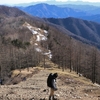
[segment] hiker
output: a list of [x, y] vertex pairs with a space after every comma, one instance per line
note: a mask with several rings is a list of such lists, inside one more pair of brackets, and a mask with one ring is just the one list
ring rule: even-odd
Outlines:
[[53, 73], [50, 73], [47, 79], [47, 86], [50, 87], [50, 91], [49, 100], [56, 100], [54, 97], [54, 91], [58, 90], [57, 89], [56, 84], [56, 79], [58, 76], [58, 74], [57, 73], [51, 74]]

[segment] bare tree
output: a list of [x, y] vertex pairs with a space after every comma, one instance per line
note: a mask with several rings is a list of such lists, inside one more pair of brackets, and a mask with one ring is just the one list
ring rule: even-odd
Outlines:
[[96, 81], [96, 75], [97, 63], [97, 49], [94, 47], [92, 50], [91, 58], [91, 62], [92, 74], [92, 79], [91, 79], [94, 84]]
[[72, 41], [72, 37], [69, 38], [69, 43], [68, 52], [69, 60], [69, 64], [70, 72], [71, 72], [73, 68], [72, 67], [72, 45], [73, 45]]

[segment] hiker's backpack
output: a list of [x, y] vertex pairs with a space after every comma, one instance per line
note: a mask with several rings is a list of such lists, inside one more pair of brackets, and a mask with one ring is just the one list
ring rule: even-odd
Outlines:
[[47, 85], [48, 87], [52, 87], [52, 79], [53, 75], [54, 74], [50, 73], [47, 79]]

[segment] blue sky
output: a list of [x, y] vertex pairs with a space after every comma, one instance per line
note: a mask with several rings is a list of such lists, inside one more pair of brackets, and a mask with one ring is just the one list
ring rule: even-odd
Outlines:
[[100, 0], [0, 0], [0, 4], [13, 4], [26, 3], [35, 2], [42, 1], [40, 2], [45, 1], [53, 1], [51, 2], [56, 1], [62, 2], [73, 1], [78, 1], [91, 2], [100, 2]]

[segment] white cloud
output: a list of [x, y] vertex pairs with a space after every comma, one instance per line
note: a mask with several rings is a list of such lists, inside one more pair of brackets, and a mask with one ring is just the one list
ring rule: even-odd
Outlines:
[[100, 2], [100, 0], [55, 0], [61, 2], [73, 1], [77, 1], [90, 2]]
[[91, 2], [100, 2], [100, 0], [0, 0], [0, 4], [15, 4], [24, 3], [37, 2], [41, 2], [48, 1], [46, 2], [50, 1], [52, 2], [55, 1], [63, 2], [72, 1], [78, 1]]
[[59, 2], [65, 2], [70, 0], [55, 0]]
[[81, 1], [88, 2], [100, 2], [100, 0], [83, 0]]
[[62, 2], [73, 1], [80, 1], [78, 0], [54, 0], [57, 1]]
[[0, 4], [13, 4], [26, 3], [34, 2], [38, 2], [41, 1], [39, 2], [45, 1], [49, 1], [47, 0], [0, 0]]

